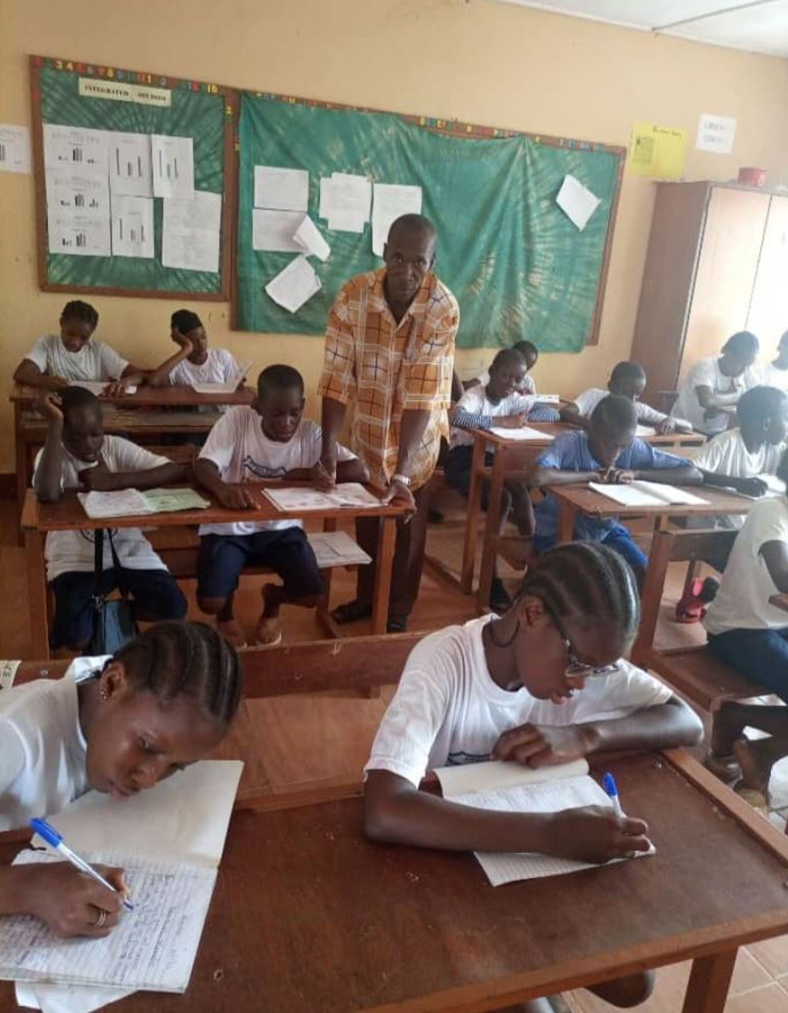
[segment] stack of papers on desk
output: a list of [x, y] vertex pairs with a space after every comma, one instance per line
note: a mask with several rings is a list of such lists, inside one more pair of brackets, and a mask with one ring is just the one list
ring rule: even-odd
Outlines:
[[612, 484], [589, 482], [589, 488], [624, 506], [631, 507], [675, 505], [707, 505], [709, 501], [689, 492], [685, 489], [661, 483], [638, 480], [627, 484]]
[[[81, 387], [88, 390], [97, 396], [101, 396], [111, 381], [108, 380], [100, 381], [76, 380], [69, 383], [69, 387]], [[123, 392], [126, 394], [135, 394], [138, 388], [137, 385], [131, 385]]]
[[191, 488], [175, 489], [162, 489], [149, 490], [144, 492], [134, 489], [111, 491], [94, 491], [76, 494], [88, 517], [98, 519], [128, 516], [137, 516], [208, 508], [211, 504]]
[[192, 383], [191, 386], [196, 393], [205, 394], [231, 394], [237, 391], [241, 383], [246, 380], [245, 379], [254, 362], [249, 361], [241, 364], [235, 377], [226, 383], [215, 382], [197, 383]]
[[[51, 1012], [87, 1013], [138, 990], [182, 992], [187, 988], [208, 909], [243, 763], [235, 761], [203, 761], [121, 804], [96, 792], [89, 792], [50, 819], [68, 843], [91, 861], [109, 861], [124, 866], [136, 908], [124, 913], [118, 927], [104, 939], [59, 940], [40, 920], [27, 916], [6, 917], [0, 937], [0, 977], [17, 981], [17, 1003]], [[49, 851], [22, 851], [14, 864], [59, 860]], [[121, 855], [107, 848], [110, 840], [124, 849]]]
[[279, 510], [292, 512], [299, 511], [323, 510], [340, 507], [355, 507], [374, 508], [382, 506], [380, 500], [369, 492], [359, 483], [340, 483], [328, 494], [308, 487], [274, 488], [265, 488], [264, 493]]
[[541, 441], [554, 439], [555, 437], [528, 426], [524, 426], [517, 428], [496, 427], [494, 426], [490, 428], [490, 432], [500, 437], [510, 440], [522, 441], [537, 440]]
[[318, 566], [321, 569], [341, 566], [362, 565], [370, 563], [372, 558], [344, 531], [309, 533], [307, 539], [315, 554]]

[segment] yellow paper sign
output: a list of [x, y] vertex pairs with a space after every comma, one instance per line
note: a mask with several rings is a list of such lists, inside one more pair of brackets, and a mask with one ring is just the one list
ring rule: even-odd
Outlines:
[[628, 157], [628, 170], [636, 175], [671, 180], [681, 179], [683, 173], [687, 141], [687, 132], [681, 129], [660, 126], [649, 123], [638, 122], [633, 125]]

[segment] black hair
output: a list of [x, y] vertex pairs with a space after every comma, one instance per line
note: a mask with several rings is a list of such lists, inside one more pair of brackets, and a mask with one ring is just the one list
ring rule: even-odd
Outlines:
[[618, 381], [622, 381], [632, 379], [641, 379], [646, 380], [646, 373], [643, 367], [638, 363], [630, 361], [620, 361], [613, 369], [610, 375], [610, 382], [614, 383]]
[[433, 223], [423, 215], [413, 213], [409, 213], [400, 216], [391, 224], [388, 234], [388, 240], [390, 241], [392, 235], [402, 230], [417, 232], [423, 232], [434, 239], [437, 239], [437, 230]]
[[539, 351], [536, 345], [532, 342], [528, 340], [522, 340], [515, 343], [512, 347], [523, 355], [526, 359], [533, 358], [534, 362], [539, 358]]
[[96, 395], [86, 388], [77, 385], [63, 388], [57, 392], [60, 402], [60, 407], [66, 423], [72, 411], [82, 407], [92, 407], [101, 415], [101, 405]]
[[515, 347], [500, 349], [495, 356], [489, 368], [490, 374], [494, 369], [496, 370], [510, 366], [527, 365], [523, 355]]
[[772, 386], [759, 385], [748, 390], [741, 396], [737, 404], [736, 412], [739, 422], [744, 425], [753, 424], [763, 421], [777, 414], [788, 395], [783, 391]]
[[171, 320], [171, 329], [176, 330], [185, 335], [194, 330], [203, 326], [201, 321], [198, 315], [192, 311], [185, 309], [181, 309], [172, 313]]
[[637, 632], [640, 618], [640, 600], [636, 581], [631, 567], [620, 554], [599, 542], [576, 541], [556, 546], [544, 553], [528, 571], [518, 593], [518, 599], [531, 595], [540, 599], [547, 610], [562, 627], [565, 622], [579, 623], [585, 628], [613, 624], [619, 629], [626, 648], [630, 646]]
[[722, 353], [730, 352], [742, 354], [750, 354], [757, 355], [759, 348], [759, 340], [753, 333], [745, 330], [737, 332], [730, 336], [722, 347]]
[[99, 315], [95, 308], [90, 304], [80, 300], [74, 300], [67, 303], [62, 310], [61, 317], [62, 320], [75, 320], [89, 324], [93, 330], [96, 328], [99, 319]]
[[238, 654], [225, 638], [213, 627], [205, 623], [182, 620], [156, 623], [114, 655], [114, 660], [122, 663], [128, 677], [136, 689], [153, 693], [159, 701], [166, 704], [181, 696], [193, 699], [205, 717], [226, 728], [236, 713], [242, 693], [242, 672]]
[[591, 418], [592, 424], [602, 425], [607, 429], [618, 433], [637, 426], [637, 417], [635, 405], [628, 398], [621, 395], [608, 395], [600, 401], [592, 413]]
[[281, 364], [276, 364], [267, 367], [260, 373], [257, 384], [259, 398], [264, 398], [269, 391], [298, 388], [303, 396], [304, 390], [304, 381], [299, 371], [289, 365]]

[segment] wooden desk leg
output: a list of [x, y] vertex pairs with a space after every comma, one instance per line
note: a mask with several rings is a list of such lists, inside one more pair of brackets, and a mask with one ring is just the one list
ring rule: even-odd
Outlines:
[[508, 460], [507, 447], [499, 447], [495, 453], [488, 495], [487, 513], [482, 550], [482, 558], [479, 583], [477, 591], [477, 609], [480, 614], [489, 607], [490, 592], [498, 551], [497, 542], [501, 509], [501, 501]]
[[471, 480], [469, 490], [464, 539], [462, 562], [460, 577], [460, 588], [465, 594], [470, 594], [473, 589], [473, 581], [479, 518], [481, 509], [482, 477], [480, 473], [484, 465], [485, 445], [484, 439], [474, 436], [474, 447], [471, 468]]
[[396, 519], [392, 517], [381, 517], [377, 548], [375, 582], [373, 596], [372, 634], [381, 636], [387, 632], [387, 627], [394, 552], [396, 536]]
[[43, 539], [41, 533], [35, 530], [28, 530], [24, 533], [27, 562], [28, 584], [28, 602], [30, 613], [30, 629], [32, 657], [36, 659], [46, 659], [50, 658], [48, 634], [47, 609], [47, 589]]
[[689, 981], [686, 990], [682, 1013], [723, 1013], [726, 1002], [737, 953], [735, 948], [708, 957], [696, 958], [693, 962]]
[[[20, 402], [14, 402], [15, 449], [16, 493], [18, 517], [20, 519], [28, 483], [28, 449], [22, 433], [22, 408]], [[24, 544], [23, 532], [19, 531], [18, 545]]]
[[[317, 605], [317, 609], [318, 617], [329, 632], [332, 630], [332, 623], [329, 617], [331, 588], [333, 573], [333, 567], [322, 571], [324, 586], [324, 591]], [[337, 518], [324, 517], [323, 532], [335, 532], [337, 529]]]
[[561, 501], [560, 506], [557, 537], [557, 544], [572, 542], [576, 515], [576, 510], [574, 506], [566, 501]]

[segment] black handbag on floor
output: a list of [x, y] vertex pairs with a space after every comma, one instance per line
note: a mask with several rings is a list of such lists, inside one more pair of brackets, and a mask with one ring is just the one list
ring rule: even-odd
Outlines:
[[117, 575], [118, 586], [121, 597], [117, 599], [107, 600], [101, 589], [101, 578], [103, 574], [103, 551], [104, 541], [102, 528], [95, 531], [94, 573], [95, 577], [93, 601], [94, 609], [93, 632], [85, 653], [90, 656], [114, 654], [137, 636], [138, 628], [134, 620], [131, 605], [128, 598], [128, 590], [124, 582], [122, 568], [114, 546], [111, 531], [107, 531], [112, 556], [113, 566]]

